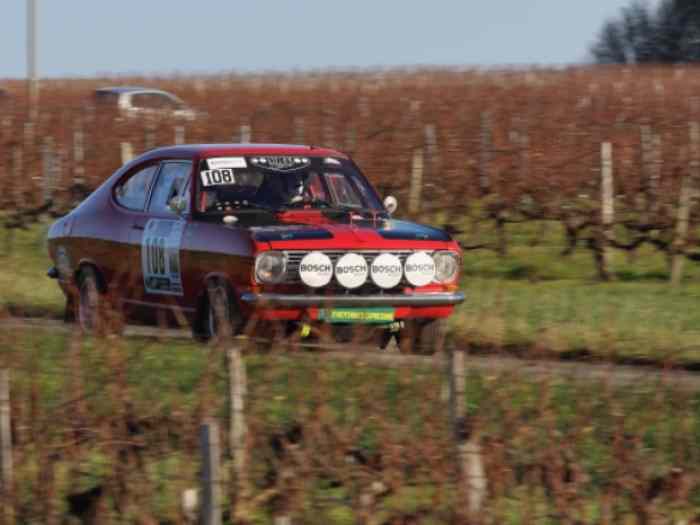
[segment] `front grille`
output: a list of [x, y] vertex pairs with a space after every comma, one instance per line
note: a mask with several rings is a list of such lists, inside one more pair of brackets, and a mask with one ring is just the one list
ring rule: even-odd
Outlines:
[[[333, 251], [319, 250], [328, 256], [335, 267], [338, 259], [347, 253], [354, 253], [363, 256], [368, 265], [378, 256], [384, 253], [390, 253], [398, 257], [403, 265], [408, 256], [415, 252], [412, 250], [389, 250], [385, 251], [375, 250], [345, 250]], [[311, 251], [285, 251], [287, 258], [287, 265], [285, 283], [293, 284], [297, 284], [302, 282], [298, 271], [301, 260]], [[381, 292], [386, 290], [378, 287], [372, 282], [371, 277], [368, 277], [367, 282], [359, 288], [351, 291], [356, 294], [374, 293]], [[339, 285], [334, 278], [325, 289], [333, 290], [336, 289], [343, 292], [348, 292], [348, 290]], [[402, 280], [395, 288], [410, 285], [403, 277]]]

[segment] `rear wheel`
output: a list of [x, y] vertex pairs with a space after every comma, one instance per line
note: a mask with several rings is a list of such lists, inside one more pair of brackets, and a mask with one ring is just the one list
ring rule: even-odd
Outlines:
[[103, 294], [100, 292], [96, 273], [94, 269], [90, 267], [85, 267], [80, 272], [78, 280], [79, 284], [78, 311], [78, 322], [83, 332], [88, 333], [96, 333], [101, 327], [102, 320], [101, 312], [101, 308], [103, 301]]

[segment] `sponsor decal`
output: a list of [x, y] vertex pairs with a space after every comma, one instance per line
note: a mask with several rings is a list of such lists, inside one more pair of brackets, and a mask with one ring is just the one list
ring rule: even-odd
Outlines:
[[202, 171], [200, 174], [202, 185], [205, 187], [220, 185], [229, 185], [235, 183], [235, 177], [233, 169], [227, 168], [220, 169], [214, 169]]
[[370, 267], [370, 273], [372, 281], [381, 288], [388, 289], [395, 287], [399, 284], [403, 276], [403, 268], [400, 259], [395, 255], [388, 253], [384, 253], [375, 258]]
[[319, 288], [328, 284], [333, 276], [333, 267], [331, 259], [325, 254], [320, 252], [311, 252], [304, 256], [301, 261], [299, 267], [299, 272], [301, 280], [308, 286], [314, 288]]
[[278, 171], [290, 171], [304, 168], [310, 165], [310, 159], [305, 157], [285, 156], [268, 156], [264, 157], [257, 157], [250, 159], [251, 163], [262, 168]]
[[411, 285], [418, 287], [427, 285], [432, 282], [435, 276], [435, 264], [433, 259], [427, 252], [416, 252], [409, 256], [406, 260], [404, 267], [404, 274]]
[[336, 280], [344, 287], [348, 289], [353, 289], [362, 286], [367, 280], [369, 272], [369, 268], [365, 259], [361, 255], [354, 253], [347, 253], [338, 260], [335, 267]]
[[245, 158], [241, 157], [218, 157], [216, 158], [211, 158], [207, 159], [207, 164], [210, 170], [226, 168], [237, 169], [246, 168], [247, 164]]
[[180, 246], [186, 222], [178, 220], [168, 220], [152, 219], [147, 222], [142, 239], [141, 248], [141, 261], [146, 293], [168, 295], [183, 295], [180, 262]]
[[394, 322], [395, 312], [394, 308], [388, 307], [377, 307], [375, 308], [362, 308], [364, 309], [348, 308], [320, 309], [318, 317], [319, 320], [331, 323], [351, 323], [374, 324], [382, 324]]

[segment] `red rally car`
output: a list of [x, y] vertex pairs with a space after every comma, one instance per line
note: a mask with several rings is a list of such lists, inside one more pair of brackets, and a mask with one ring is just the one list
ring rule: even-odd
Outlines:
[[54, 266], [48, 274], [57, 279], [68, 300], [67, 314], [72, 311], [84, 330], [94, 330], [103, 304], [113, 305], [127, 320], [147, 322], [170, 314], [191, 324], [194, 334], [205, 339], [217, 335], [222, 310], [235, 331], [251, 325], [283, 327], [287, 333], [299, 327], [306, 334], [313, 326], [330, 327], [330, 333], [342, 334], [344, 329], [360, 324], [380, 334], [380, 345], [385, 345], [393, 335], [410, 344], [430, 345], [443, 333], [444, 321], [464, 298], [458, 287], [461, 256], [459, 245], [442, 230], [390, 218], [397, 201], [390, 195], [383, 202], [353, 161], [341, 152], [315, 147], [280, 145], [188, 145], [151, 150], [122, 167], [73, 211], [53, 224], [49, 232], [49, 250]]

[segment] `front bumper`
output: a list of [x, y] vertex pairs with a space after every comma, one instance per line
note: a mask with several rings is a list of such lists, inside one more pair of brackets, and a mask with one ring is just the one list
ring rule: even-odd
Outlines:
[[311, 295], [264, 293], [244, 293], [241, 297], [242, 302], [252, 306], [278, 306], [291, 308], [300, 307], [336, 307], [403, 306], [423, 307], [438, 306], [450, 306], [462, 303], [465, 297], [461, 291], [452, 293], [430, 293], [408, 294], [379, 294], [363, 296], [351, 295]]

